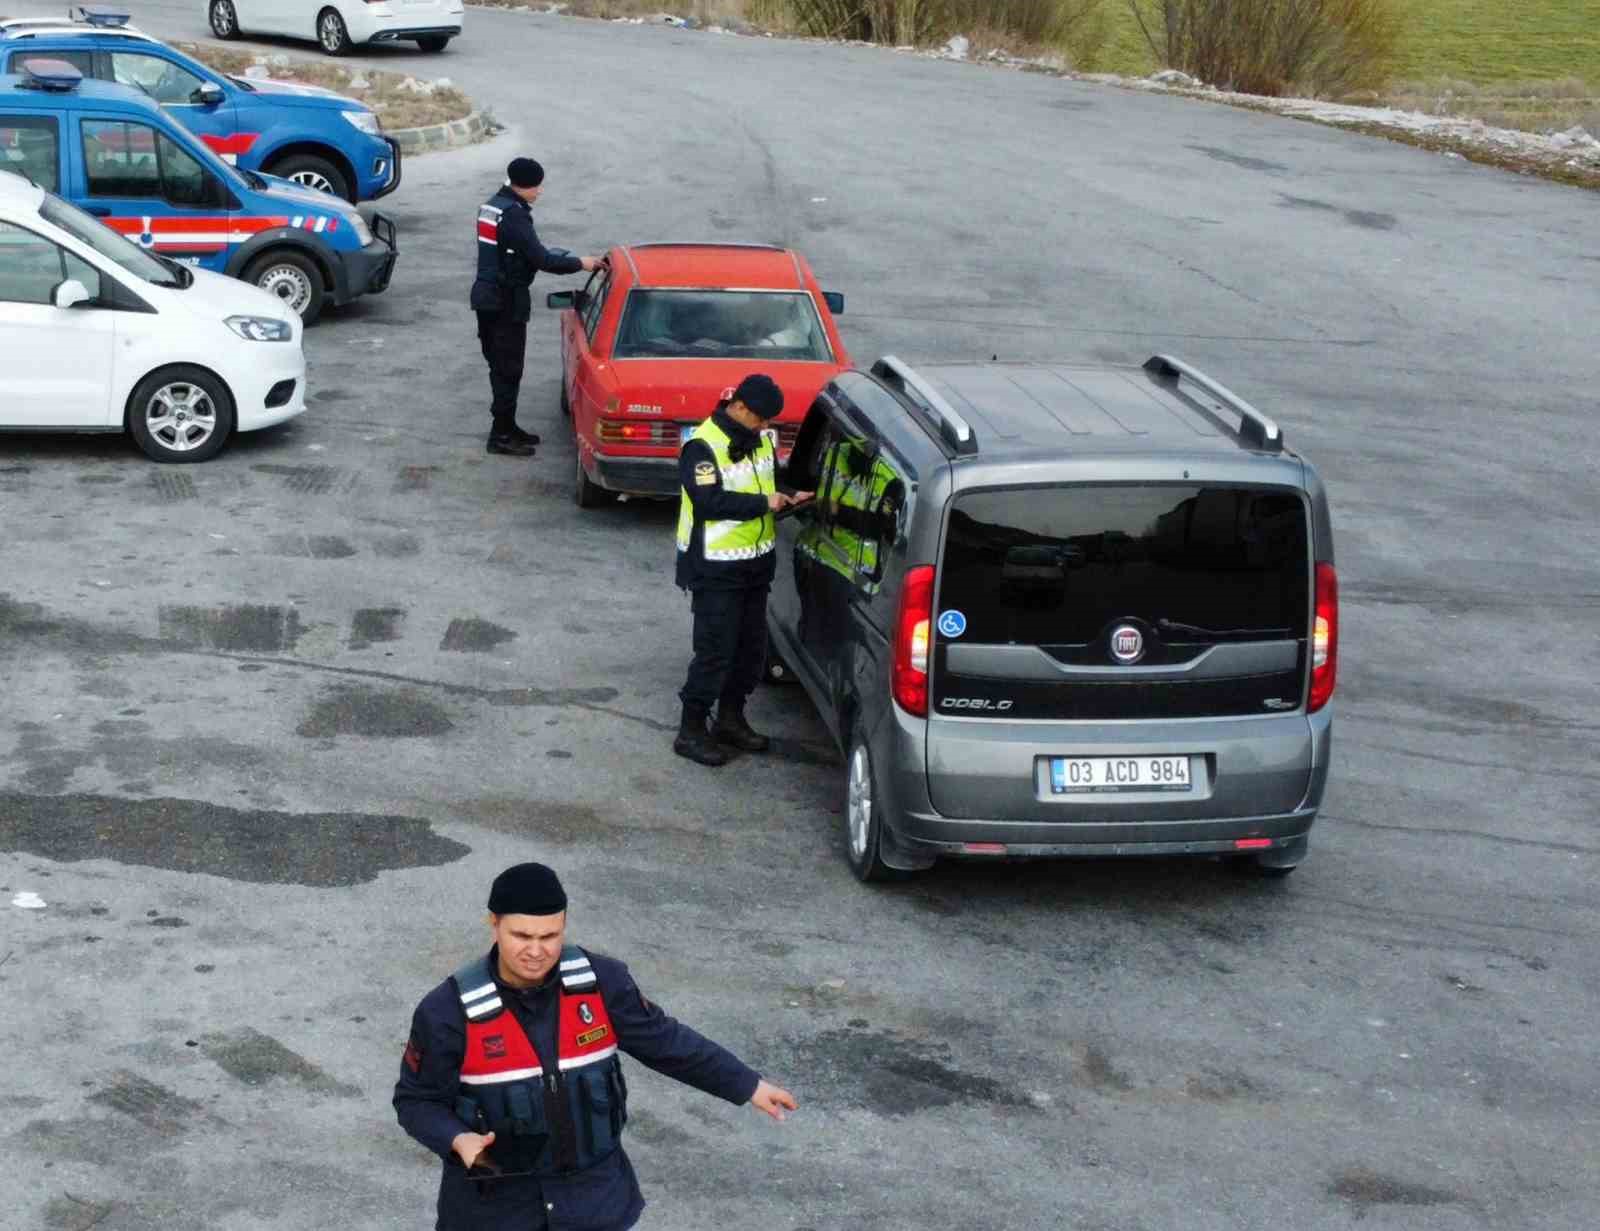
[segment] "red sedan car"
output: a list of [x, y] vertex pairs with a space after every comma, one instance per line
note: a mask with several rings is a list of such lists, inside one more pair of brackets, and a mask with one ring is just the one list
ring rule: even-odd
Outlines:
[[563, 365], [562, 410], [571, 417], [577, 448], [574, 498], [580, 507], [593, 507], [615, 494], [669, 496], [678, 491], [677, 456], [682, 442], [715, 408], [717, 401], [747, 374], [758, 371], [773, 376], [785, 394], [785, 410], [778, 423], [780, 458], [786, 457], [802, 420], [823, 385], [851, 365], [832, 316], [843, 309], [842, 295], [821, 291], [805, 259], [791, 250], [766, 245], [654, 243], [612, 248], [608, 268], [597, 269], [582, 290], [548, 294], [547, 305], [560, 310]]

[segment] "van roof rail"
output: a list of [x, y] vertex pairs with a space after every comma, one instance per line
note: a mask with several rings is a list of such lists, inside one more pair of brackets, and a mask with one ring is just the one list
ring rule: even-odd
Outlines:
[[1156, 379], [1176, 387], [1183, 378], [1198, 386], [1240, 415], [1238, 436], [1258, 449], [1267, 452], [1281, 452], [1284, 447], [1282, 432], [1274, 421], [1223, 385], [1187, 363], [1165, 354], [1157, 354], [1148, 359], [1141, 368]]
[[970, 425], [938, 391], [909, 365], [894, 355], [885, 355], [871, 367], [871, 374], [894, 384], [907, 398], [933, 420], [940, 437], [958, 454], [970, 455], [978, 452], [977, 439]]

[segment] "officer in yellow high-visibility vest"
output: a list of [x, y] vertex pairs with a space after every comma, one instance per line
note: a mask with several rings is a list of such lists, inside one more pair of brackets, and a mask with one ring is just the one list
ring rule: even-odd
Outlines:
[[[744, 715], [745, 702], [760, 680], [766, 657], [766, 601], [776, 568], [775, 513], [812, 495], [807, 492], [788, 494], [777, 491], [775, 434], [767, 429], [783, 409], [783, 393], [769, 376], [754, 373], [744, 379], [682, 446], [679, 463], [681, 495], [677, 534], [676, 584], [692, 593], [693, 657], [680, 697], [683, 715], [673, 746], [677, 754], [711, 767], [728, 761], [725, 746], [751, 752], [766, 751], [770, 740], [750, 727]], [[709, 734], [705, 724], [715, 704], [717, 721]]]

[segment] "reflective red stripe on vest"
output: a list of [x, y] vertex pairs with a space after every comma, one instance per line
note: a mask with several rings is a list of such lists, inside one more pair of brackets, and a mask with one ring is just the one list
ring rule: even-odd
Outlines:
[[[484, 1021], [466, 1020], [466, 1047], [459, 1080], [466, 1085], [487, 1085], [539, 1079], [544, 1073], [536, 1053], [515, 1015], [503, 1010]], [[563, 991], [559, 994], [558, 1067], [563, 1073], [608, 1059], [617, 1053], [615, 1031], [597, 988], [594, 992], [578, 994]]]

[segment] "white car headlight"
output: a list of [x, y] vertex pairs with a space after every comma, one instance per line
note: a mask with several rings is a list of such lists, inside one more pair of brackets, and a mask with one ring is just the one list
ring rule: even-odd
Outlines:
[[247, 340], [267, 342], [286, 342], [291, 340], [293, 332], [289, 323], [279, 319], [254, 316], [237, 315], [226, 318], [224, 323], [239, 336]]
[[375, 112], [363, 109], [340, 111], [343, 118], [353, 126], [363, 132], [377, 137], [382, 133], [381, 124]]
[[350, 217], [352, 227], [361, 247], [365, 247], [373, 242], [373, 234], [366, 220], [358, 213], [354, 213]]

